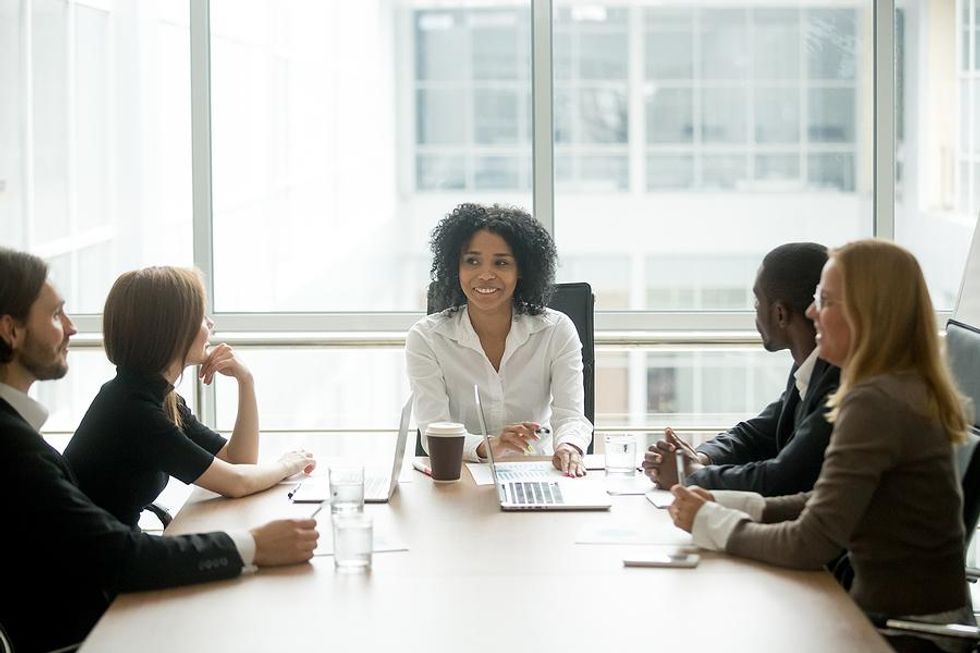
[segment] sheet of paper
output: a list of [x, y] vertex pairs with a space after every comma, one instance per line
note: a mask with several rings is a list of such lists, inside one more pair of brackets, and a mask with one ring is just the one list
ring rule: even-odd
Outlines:
[[632, 476], [606, 476], [604, 480], [607, 493], [611, 495], [643, 495], [655, 488], [651, 480], [645, 475], [636, 471]]
[[[520, 481], [537, 481], [549, 479], [560, 479], [564, 476], [554, 467], [550, 461], [534, 461], [536, 462], [506, 463], [496, 463], [497, 476], [501, 482]], [[489, 464], [483, 463], [465, 463], [476, 485], [480, 486], [493, 484], [493, 479]]]
[[658, 508], [666, 508], [671, 505], [674, 499], [673, 495], [668, 490], [652, 489], [645, 493], [645, 495], [648, 501]]
[[603, 454], [586, 454], [584, 457], [585, 466], [587, 470], [605, 470], [605, 458]]
[[693, 544], [691, 535], [671, 525], [666, 524], [653, 527], [619, 523], [595, 523], [584, 526], [578, 533], [575, 542], [579, 544], [614, 544], [637, 545], [657, 545], [690, 548], [696, 551], [697, 547]]
[[[400, 551], [407, 551], [408, 547], [398, 538], [389, 533], [379, 532], [373, 532], [373, 540], [372, 553], [378, 553]], [[322, 533], [317, 547], [314, 551], [314, 556], [333, 556], [333, 539], [330, 532]]]

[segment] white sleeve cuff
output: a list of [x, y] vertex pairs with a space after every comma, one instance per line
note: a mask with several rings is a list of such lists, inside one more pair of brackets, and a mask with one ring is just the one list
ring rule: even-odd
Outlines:
[[761, 495], [755, 492], [712, 490], [711, 493], [717, 503], [724, 507], [742, 511], [748, 514], [752, 521], [760, 522], [765, 508], [765, 498]]
[[257, 568], [254, 563], [256, 548], [254, 538], [248, 530], [230, 530], [225, 532], [232, 540], [243, 562], [243, 568], [242, 573], [250, 573], [256, 571]]
[[483, 442], [483, 435], [466, 434], [464, 444], [463, 458], [464, 462], [487, 462], [489, 458], [480, 458], [477, 453], [478, 446]]
[[693, 522], [692, 533], [694, 544], [705, 549], [716, 551], [724, 551], [732, 532], [739, 523], [750, 518], [745, 512], [725, 507], [715, 502], [706, 502], [698, 511]]

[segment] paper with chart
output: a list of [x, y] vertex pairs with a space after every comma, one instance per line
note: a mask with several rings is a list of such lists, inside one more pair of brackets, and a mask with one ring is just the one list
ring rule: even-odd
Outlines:
[[[537, 461], [533, 462], [507, 463], [496, 463], [497, 478], [502, 482], [523, 481], [538, 481], [563, 478], [563, 474], [556, 469], [550, 461]], [[494, 484], [489, 464], [481, 463], [465, 463], [476, 485], [481, 486]]]

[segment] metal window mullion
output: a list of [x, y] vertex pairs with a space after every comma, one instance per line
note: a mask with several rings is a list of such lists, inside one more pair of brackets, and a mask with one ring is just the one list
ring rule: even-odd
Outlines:
[[[77, 197], [77, 171], [78, 167], [77, 126], [75, 118], [77, 111], [76, 93], [77, 87], [75, 58], [77, 42], [76, 25], [76, 8], [74, 0], [70, 0], [66, 6], [66, 21], [65, 30], [66, 42], [65, 61], [66, 99], [64, 110], [67, 137], [65, 162], [66, 188], [67, 235], [70, 240], [74, 240], [78, 234]], [[68, 264], [70, 284], [70, 302], [75, 305], [80, 305], [79, 262], [80, 252], [73, 248], [68, 257]]]
[[874, 167], [874, 233], [876, 237], [894, 240], [895, 236], [894, 202], [895, 198], [895, 130], [894, 119], [895, 95], [895, 47], [894, 0], [877, 0], [874, 4], [873, 22], [874, 26]]
[[531, 0], [532, 15], [531, 28], [532, 56], [532, 187], [534, 215], [554, 237], [555, 231], [554, 200], [554, 126], [553, 115], [554, 101], [553, 52], [553, 0]]
[[33, 41], [33, 0], [23, 0], [21, 5], [22, 9], [20, 24], [21, 43], [22, 81], [23, 87], [21, 149], [22, 171], [21, 184], [23, 215], [22, 247], [30, 252], [34, 244], [35, 221], [34, 180], [34, 142], [33, 137], [34, 127], [33, 104], [33, 59], [32, 55]]
[[[214, 287], [211, 123], [210, 48], [210, 0], [190, 0], [189, 32], [190, 46], [192, 170], [193, 226], [193, 258], [195, 266], [203, 272], [208, 304], [213, 309], [215, 305]], [[197, 413], [205, 423], [216, 428], [215, 392], [214, 385], [205, 387], [198, 381], [195, 405]]]

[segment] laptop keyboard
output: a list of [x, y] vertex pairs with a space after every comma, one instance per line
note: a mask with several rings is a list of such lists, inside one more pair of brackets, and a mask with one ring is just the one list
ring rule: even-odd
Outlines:
[[511, 496], [516, 504], [535, 505], [562, 504], [563, 500], [559, 484], [552, 482], [515, 482], [509, 484]]

